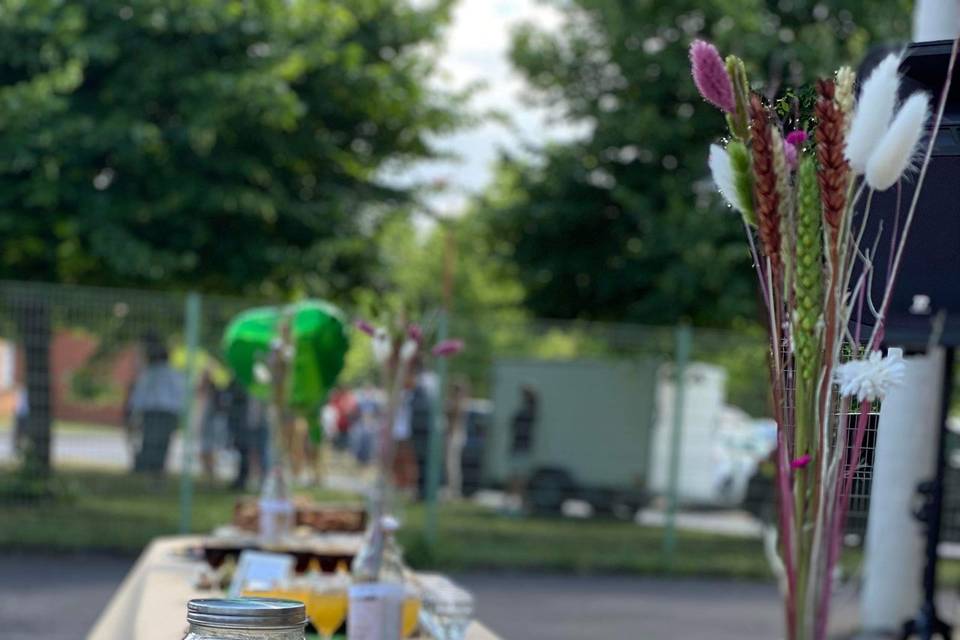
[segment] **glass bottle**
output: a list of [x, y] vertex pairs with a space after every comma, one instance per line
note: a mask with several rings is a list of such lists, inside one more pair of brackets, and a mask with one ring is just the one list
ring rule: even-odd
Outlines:
[[401, 638], [409, 638], [417, 628], [421, 602], [420, 592], [416, 585], [408, 578], [408, 569], [403, 559], [403, 551], [396, 538], [396, 532], [399, 527], [399, 523], [394, 518], [386, 517], [383, 524], [384, 540], [383, 559], [379, 578], [382, 583], [399, 585], [402, 594], [401, 609]]
[[268, 405], [259, 407], [265, 414], [269, 436], [267, 456], [268, 470], [261, 491], [259, 502], [260, 519], [259, 524], [261, 542], [267, 546], [279, 542], [292, 533], [296, 519], [295, 508], [291, 499], [292, 486], [288, 445], [293, 418], [287, 406], [288, 376], [295, 352], [291, 334], [291, 319], [285, 310], [278, 327], [278, 337], [271, 342], [271, 348], [266, 364], [271, 390], [271, 398]]
[[383, 554], [380, 572], [380, 581], [401, 584], [405, 584], [405, 567], [402, 556], [402, 550], [396, 539], [396, 532], [399, 527], [398, 521], [391, 516], [386, 516], [382, 519], [383, 539]]
[[236, 599], [195, 599], [190, 601], [187, 608], [188, 634], [183, 640], [304, 640], [306, 620], [305, 608], [302, 603], [286, 600], [251, 598]]
[[306, 572], [306, 577], [308, 581], [313, 581], [321, 577], [322, 572], [322, 568], [318, 557], [313, 557], [309, 560]]
[[271, 404], [266, 409], [267, 422], [270, 435], [270, 443], [267, 457], [268, 468], [259, 499], [259, 532], [262, 544], [268, 546], [278, 543], [291, 534], [296, 524], [296, 510], [292, 500], [292, 481], [290, 472], [289, 453], [284, 442], [283, 432], [288, 426], [289, 419], [279, 405]]
[[291, 499], [290, 482], [286, 468], [281, 464], [273, 464], [264, 482], [258, 503], [259, 511], [259, 532], [262, 543], [267, 546], [281, 541], [291, 533], [295, 525], [295, 507]]
[[390, 542], [397, 527], [396, 519], [388, 516], [371, 523], [365, 543], [354, 562], [354, 583], [349, 592], [348, 625], [348, 640], [401, 640], [402, 607], [404, 596], [402, 561], [395, 551], [387, 552], [388, 548], [395, 548], [395, 543]]
[[383, 555], [385, 538], [383, 527], [387, 506], [388, 483], [384, 479], [383, 474], [379, 474], [367, 503], [367, 525], [361, 546], [351, 565], [351, 572], [355, 583], [371, 583], [378, 581]]

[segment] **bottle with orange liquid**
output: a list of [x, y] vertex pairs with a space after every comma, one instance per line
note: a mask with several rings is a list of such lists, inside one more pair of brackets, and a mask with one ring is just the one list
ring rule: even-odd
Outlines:
[[320, 635], [325, 640], [329, 640], [345, 620], [348, 608], [348, 601], [347, 590], [349, 582], [343, 574], [339, 572], [333, 576], [323, 575], [320, 570], [319, 562], [315, 557], [311, 562], [307, 572], [305, 605], [308, 617]]

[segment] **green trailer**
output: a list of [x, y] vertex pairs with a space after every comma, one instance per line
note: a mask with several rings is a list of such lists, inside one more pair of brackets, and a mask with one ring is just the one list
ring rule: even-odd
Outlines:
[[654, 414], [657, 362], [650, 360], [592, 360], [552, 361], [532, 359], [502, 359], [495, 362], [492, 387], [493, 417], [486, 437], [483, 468], [485, 484], [522, 492], [528, 506], [538, 511], [559, 511], [566, 500], [577, 499], [589, 502], [597, 513], [614, 512], [632, 513], [646, 502], [651, 438]]

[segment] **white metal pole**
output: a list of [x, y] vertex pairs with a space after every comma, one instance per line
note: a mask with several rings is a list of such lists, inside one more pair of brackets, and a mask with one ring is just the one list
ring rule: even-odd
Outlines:
[[[943, 379], [945, 350], [938, 347], [925, 356], [908, 358], [903, 384], [891, 390], [881, 407], [874, 462], [868, 523], [865, 545], [863, 588], [861, 594], [861, 628], [867, 631], [898, 631], [905, 620], [911, 619], [920, 607], [922, 596], [922, 578], [925, 560], [925, 536], [922, 524], [912, 514], [917, 505], [917, 485], [935, 476], [937, 450], [942, 419]], [[960, 33], [960, 0], [915, 0], [912, 41], [954, 40]]]
[[912, 617], [920, 607], [925, 538], [922, 526], [913, 516], [918, 484], [933, 477], [941, 415], [942, 380], [945, 354], [941, 347], [926, 356], [907, 357], [903, 383], [893, 388], [882, 403], [877, 436], [864, 559], [864, 579], [861, 597], [861, 628], [866, 631], [886, 632], [898, 630], [903, 621]]

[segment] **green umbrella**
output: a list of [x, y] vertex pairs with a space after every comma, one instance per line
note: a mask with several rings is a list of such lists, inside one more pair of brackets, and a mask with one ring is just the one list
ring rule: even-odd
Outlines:
[[270, 386], [256, 380], [253, 369], [257, 362], [267, 362], [272, 341], [277, 338], [281, 319], [285, 316], [289, 317], [295, 353], [291, 366], [287, 388], [289, 405], [307, 418], [313, 439], [319, 440], [321, 434], [318, 421], [318, 411], [343, 368], [345, 355], [348, 348], [348, 329], [343, 313], [336, 307], [324, 301], [307, 300], [282, 307], [259, 307], [242, 312], [229, 323], [224, 333], [223, 346], [226, 360], [239, 382], [255, 396], [264, 399], [270, 399]]

